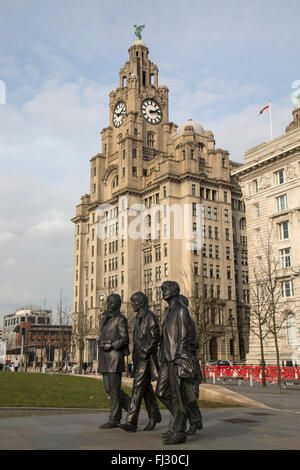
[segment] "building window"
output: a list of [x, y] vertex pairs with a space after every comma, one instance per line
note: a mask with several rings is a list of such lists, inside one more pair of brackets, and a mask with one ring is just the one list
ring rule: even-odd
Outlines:
[[148, 132], [147, 135], [147, 147], [152, 148], [154, 147], [154, 133], [152, 132]]
[[196, 204], [194, 201], [192, 204], [192, 215], [195, 216], [197, 215], [196, 210]]
[[164, 256], [167, 256], [168, 254], [168, 248], [166, 242], [164, 245]]
[[284, 182], [284, 170], [282, 169], [276, 172], [275, 173], [275, 181], [277, 185], [283, 184]]
[[163, 197], [166, 197], [167, 195], [167, 189], [165, 185], [163, 188]]
[[215, 208], [213, 209], [214, 215], [214, 219], [216, 222], [217, 218], [217, 208]]
[[122, 169], [122, 174], [124, 178], [125, 176], [126, 170], [124, 166]]
[[245, 230], [246, 228], [246, 217], [245, 219], [244, 217], [240, 219], [240, 228], [241, 230]]
[[225, 222], [228, 222], [229, 220], [229, 218], [228, 209], [224, 209], [224, 214]]
[[257, 193], [259, 189], [258, 188], [258, 180], [256, 179], [254, 180], [253, 181], [253, 189], [254, 193]]
[[219, 265], [216, 265], [216, 278], [220, 278], [220, 269]]
[[260, 213], [259, 207], [259, 203], [258, 203], [254, 205], [255, 215], [257, 217], [259, 217]]
[[166, 262], [164, 265], [164, 274], [166, 278], [168, 275], [168, 265]]
[[196, 185], [194, 184], [192, 184], [192, 196], [196, 196]]
[[285, 194], [286, 195], [282, 195], [276, 198], [276, 203], [277, 211], [281, 211], [287, 209], [287, 195]]
[[291, 250], [290, 248], [280, 249], [281, 264], [282, 268], [286, 268], [291, 267]]
[[203, 276], [206, 277], [207, 277], [207, 264], [203, 264]]
[[230, 286], [228, 286], [228, 300], [232, 300], [232, 287]]
[[229, 230], [227, 227], [225, 230], [225, 237], [226, 241], [229, 241]]
[[198, 262], [194, 262], [194, 275], [197, 276], [198, 276], [199, 272], [198, 267]]
[[291, 280], [285, 280], [281, 282], [281, 289], [282, 297], [286, 298], [289, 297], [293, 296], [293, 281]]
[[287, 239], [289, 238], [289, 230], [288, 221], [286, 221], [279, 224], [279, 236], [280, 240]]
[[137, 152], [136, 148], [133, 148], [132, 151], [132, 158], [136, 158], [137, 154]]
[[224, 202], [228, 203], [227, 202], [227, 193], [228, 192], [224, 191]]
[[114, 188], [118, 186], [119, 182], [119, 178], [117, 174], [113, 179], [112, 183], [112, 187]]
[[229, 266], [227, 266], [227, 279], [229, 279], [230, 281], [231, 277], [231, 267]]
[[297, 344], [296, 325], [296, 320], [295, 315], [291, 314], [292, 315], [289, 315], [286, 321], [287, 337], [288, 344], [292, 345], [296, 345]]
[[137, 167], [133, 166], [132, 169], [132, 174], [133, 176], [137, 176]]
[[230, 247], [226, 247], [226, 259], [229, 260], [230, 260]]

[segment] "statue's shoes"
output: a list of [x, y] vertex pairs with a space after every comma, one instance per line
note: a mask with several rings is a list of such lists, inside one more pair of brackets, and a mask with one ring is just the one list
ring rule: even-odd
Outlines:
[[187, 435], [194, 435], [196, 432], [198, 428], [199, 432], [203, 427], [203, 425], [202, 421], [196, 424], [191, 425], [188, 431], [187, 430]]
[[108, 429], [115, 428], [119, 427], [119, 422], [109, 421], [105, 423], [104, 424], [99, 426], [100, 429]]
[[175, 433], [164, 439], [163, 442], [164, 445], [171, 445], [183, 443], [186, 441], [186, 437], [187, 437], [186, 433]]
[[125, 424], [120, 424], [119, 427], [120, 428], [128, 432], [136, 432], [137, 428], [137, 425], [136, 424], [128, 423], [123, 423]]
[[146, 431], [150, 431], [154, 429], [156, 425], [156, 423], [160, 423], [161, 421], [161, 415], [159, 414], [154, 418], [150, 418], [148, 423], [144, 429]]

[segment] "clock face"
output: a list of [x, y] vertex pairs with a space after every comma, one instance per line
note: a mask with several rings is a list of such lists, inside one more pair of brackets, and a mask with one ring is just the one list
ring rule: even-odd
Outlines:
[[119, 101], [116, 105], [114, 111], [113, 118], [113, 122], [114, 126], [118, 128], [119, 127], [123, 124], [123, 117], [126, 112], [126, 105], [124, 101]]
[[154, 100], [150, 98], [148, 98], [143, 101], [141, 108], [141, 111], [145, 120], [151, 124], [158, 124], [161, 122], [162, 118], [162, 111], [158, 103]]

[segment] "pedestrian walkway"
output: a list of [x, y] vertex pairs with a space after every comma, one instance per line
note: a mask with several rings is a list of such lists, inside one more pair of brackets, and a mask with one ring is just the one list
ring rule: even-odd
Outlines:
[[103, 430], [99, 429], [99, 425], [107, 421], [108, 410], [95, 411], [91, 410], [26, 410], [27, 416], [13, 416], [13, 410], [9, 412], [2, 409], [0, 416], [0, 450], [103, 450], [124, 452], [129, 450], [150, 451], [162, 450], [166, 451], [175, 450], [179, 451], [200, 450], [300, 450], [300, 421], [299, 417], [300, 407], [300, 389], [291, 386], [280, 394], [276, 393], [276, 386], [270, 385], [265, 389], [258, 383], [251, 387], [245, 384], [241, 386], [226, 384], [226, 387], [208, 384], [209, 387], [228, 395], [232, 393], [233, 397], [237, 395], [245, 397], [245, 404], [250, 399], [262, 406], [246, 406], [235, 408], [202, 409], [204, 426], [203, 430], [188, 438], [184, 444], [173, 446], [163, 446], [160, 433], [167, 429], [170, 414], [165, 410], [162, 411], [162, 420], [153, 431], [142, 431], [148, 420], [146, 411], [141, 411], [137, 433], [127, 433], [120, 429]]
[[[242, 382], [240, 386], [235, 383], [226, 382], [225, 388], [240, 395], [246, 399], [248, 398], [272, 409], [284, 410], [288, 412], [300, 413], [300, 385], [288, 384], [286, 389], [282, 389], [281, 393], [277, 392], [277, 383], [268, 383], [266, 387], [263, 387], [261, 383], [255, 381], [251, 387], [248, 382]], [[222, 380], [218, 383], [222, 384]], [[209, 380], [207, 383], [211, 383]]]

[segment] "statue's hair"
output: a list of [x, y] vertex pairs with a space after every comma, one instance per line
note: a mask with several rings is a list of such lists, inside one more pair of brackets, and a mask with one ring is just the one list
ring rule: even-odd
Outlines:
[[133, 293], [130, 298], [131, 302], [132, 301], [134, 297], [139, 297], [143, 299], [143, 301], [144, 305], [148, 305], [148, 299], [147, 295], [143, 292], [142, 291], [138, 291], [138, 292]]
[[122, 303], [122, 300], [120, 295], [116, 293], [112, 293], [108, 295], [107, 300], [110, 297], [114, 297], [117, 301], [118, 299], [119, 307], [120, 307]]
[[174, 292], [177, 296], [180, 292], [180, 289], [179, 284], [175, 281], [164, 281], [162, 285], [161, 284], [161, 289], [162, 289], [166, 286], [167, 286], [171, 287]]

